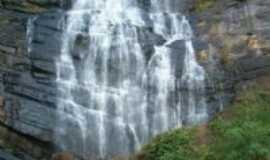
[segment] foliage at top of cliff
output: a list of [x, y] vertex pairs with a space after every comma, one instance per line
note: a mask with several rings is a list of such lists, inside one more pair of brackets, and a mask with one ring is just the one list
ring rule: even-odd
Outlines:
[[15, 10], [20, 12], [33, 13], [37, 13], [45, 11], [49, 8], [53, 8], [66, 7], [69, 5], [70, 1], [71, 0], [63, 0], [65, 1], [59, 0], [1, 0], [0, 3], [0, 8], [3, 8], [11, 10]]
[[197, 12], [201, 12], [212, 7], [213, 7], [217, 0], [196, 0], [194, 3], [193, 10], [195, 10]]
[[240, 3], [247, 2], [247, 0], [194, 0], [192, 8], [192, 11], [199, 12], [207, 11], [209, 9], [213, 8], [216, 4], [220, 2], [229, 3]]
[[234, 105], [223, 113], [216, 117], [210, 124], [186, 129], [180, 129], [166, 133], [157, 137], [149, 144], [144, 147], [138, 158], [140, 160], [270, 160], [270, 90], [263, 89], [259, 87], [255, 87], [242, 93], [237, 99]]

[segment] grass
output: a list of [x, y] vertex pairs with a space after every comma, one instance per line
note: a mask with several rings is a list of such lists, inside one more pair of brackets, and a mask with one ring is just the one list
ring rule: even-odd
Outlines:
[[213, 121], [206, 125], [198, 126], [184, 129], [180, 129], [163, 134], [154, 139], [150, 144], [146, 145], [138, 156], [138, 160], [270, 160], [270, 91], [256, 87], [255, 87], [245, 92], [237, 98], [237, 102], [231, 107], [216, 117]]

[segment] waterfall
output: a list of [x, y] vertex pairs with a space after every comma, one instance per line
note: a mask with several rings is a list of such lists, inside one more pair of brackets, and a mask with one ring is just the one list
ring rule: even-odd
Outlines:
[[26, 26], [27, 30], [26, 33], [27, 49], [27, 53], [29, 54], [32, 50], [32, 42], [34, 34], [33, 32], [34, 30], [34, 23], [37, 18], [38, 17], [32, 17], [28, 19], [27, 24], [27, 28]]
[[[186, 17], [173, 8], [178, 1], [168, 0], [151, 0], [148, 9], [143, 8], [139, 1], [129, 0], [76, 0], [71, 10], [67, 12], [67, 18], [62, 39], [62, 50], [57, 62], [57, 82], [59, 97], [57, 126], [55, 130], [55, 143], [63, 150], [71, 151], [87, 159], [106, 159], [113, 156], [122, 156], [138, 150], [154, 136], [174, 128], [180, 127], [185, 123], [198, 123], [208, 118], [204, 90], [205, 71], [196, 61], [195, 52], [192, 43], [192, 30]], [[177, 50], [170, 47], [175, 43], [185, 44], [184, 50]], [[146, 42], [142, 40], [156, 36], [159, 42]], [[183, 59], [174, 59], [173, 55], [183, 55]], [[177, 76], [180, 67], [182, 71], [181, 77]]]

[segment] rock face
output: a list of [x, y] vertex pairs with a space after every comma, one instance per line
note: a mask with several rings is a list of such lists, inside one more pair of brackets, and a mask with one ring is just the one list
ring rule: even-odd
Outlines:
[[0, 158], [6, 160], [19, 160], [19, 159], [7, 153], [0, 150]]
[[193, 3], [193, 8], [191, 8], [191, 15], [194, 19], [195, 28], [197, 29], [197, 38], [201, 41], [206, 42], [208, 45], [198, 49], [199, 57], [208, 57], [213, 62], [223, 70], [226, 75], [223, 78], [222, 82], [230, 83], [232, 88], [237, 83], [255, 79], [260, 76], [269, 75], [270, 57], [269, 53], [270, 43], [270, 22], [268, 17], [270, 2], [269, 0], [262, 1], [262, 0], [245, 1], [229, 0], [225, 0], [223, 1], [217, 1], [209, 8], [205, 8], [203, 11], [195, 12], [196, 3]]
[[[55, 84], [56, 72], [55, 59], [60, 53], [62, 28], [65, 18], [62, 10], [69, 8], [71, 2], [62, 0], [0, 0], [0, 136], [0, 148], [4, 148], [0, 152], [0, 158], [9, 160], [26, 159], [49, 159], [52, 150], [53, 134], [56, 116], [56, 108], [57, 92]], [[195, 5], [199, 2], [195, 0], [186, 3], [191, 9], [186, 11], [190, 16], [193, 28], [197, 37], [194, 41], [197, 53], [197, 58], [202, 65], [206, 68], [209, 79], [207, 84], [208, 102], [214, 108], [210, 111], [214, 114], [221, 109], [220, 102], [227, 103], [231, 101], [239, 86], [243, 86], [247, 82], [270, 73], [270, 20], [268, 15], [270, 14], [270, 0], [264, 0], [241, 1], [233, 0], [220, 0], [205, 10], [201, 11], [194, 10]], [[154, 38], [145, 41], [148, 43], [163, 43], [161, 38], [156, 37], [159, 41]], [[80, 59], [84, 56], [75, 54], [74, 58]], [[170, 44], [176, 48], [182, 48], [177, 44]], [[11, 151], [17, 158], [10, 155], [7, 150]], [[147, 5], [147, 1], [143, 1], [142, 6]]]
[[[0, 105], [1, 141], [0, 146], [6, 150], [14, 152], [20, 159], [32, 159], [28, 156], [40, 159], [50, 157], [50, 154], [53, 129], [55, 114], [55, 104], [54, 100], [56, 95], [54, 88], [53, 81], [54, 77], [51, 72], [42, 70], [41, 68], [48, 70], [53, 67], [53, 62], [44, 61], [28, 54], [30, 48], [28, 44], [29, 40], [29, 34], [32, 34], [28, 28], [31, 20], [34, 16], [33, 13], [37, 14], [45, 9], [49, 6], [57, 5], [60, 1], [21, 1], [6, 0], [1, 1], [0, 16], [0, 26], [1, 30], [0, 35], [0, 84]], [[47, 38], [51, 35], [55, 35], [56, 29], [50, 27], [50, 22], [54, 24], [54, 15], [46, 14], [43, 19], [37, 21], [37, 28], [39, 33], [35, 35], [40, 39], [35, 39], [37, 47], [40, 51], [40, 57], [51, 52], [41, 52], [49, 46], [43, 43], [42, 39]], [[3, 153], [3, 159], [12, 159], [7, 156]], [[36, 10], [40, 4], [41, 10]], [[12, 129], [4, 128], [7, 127]]]
[[[220, 66], [225, 73], [222, 82], [225, 90], [228, 94], [233, 96], [239, 89], [243, 87], [251, 81], [255, 80], [260, 77], [269, 75], [270, 71], [270, 58], [269, 49], [270, 45], [269, 40], [269, 31], [270, 23], [269, 18], [264, 14], [270, 12], [269, 10], [270, 0], [262, 1], [258, 0], [250, 1], [241, 1], [228, 0], [224, 1], [218, 1], [212, 8], [207, 11], [204, 11], [199, 14], [195, 15], [197, 22], [196, 26], [199, 39], [202, 39], [208, 43], [208, 48], [197, 52], [201, 53], [205, 50], [208, 55], [213, 55], [212, 60]], [[211, 19], [210, 15], [214, 15]], [[212, 76], [218, 75], [217, 73]]]

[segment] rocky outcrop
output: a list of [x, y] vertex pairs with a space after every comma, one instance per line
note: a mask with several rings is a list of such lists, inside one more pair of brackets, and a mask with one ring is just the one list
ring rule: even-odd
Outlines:
[[[69, 8], [71, 2], [63, 0], [0, 0], [0, 119], [0, 158], [9, 160], [26, 159], [49, 159], [52, 146], [54, 126], [56, 117], [57, 97], [57, 93], [55, 81], [56, 73], [55, 60], [60, 53], [62, 27], [65, 18], [63, 13], [63, 9]], [[220, 102], [226, 103], [230, 102], [238, 86], [245, 84], [244, 82], [252, 80], [270, 73], [270, 20], [268, 16], [270, 12], [270, 0], [264, 0], [240, 1], [234, 0], [218, 0], [210, 7], [204, 10], [194, 10], [195, 1], [188, 1], [190, 8], [189, 12], [196, 38], [194, 41], [200, 63], [206, 67], [209, 76], [207, 90], [209, 94], [208, 100], [209, 104], [214, 107], [211, 112], [215, 112], [221, 109]], [[145, 44], [156, 43], [163, 43], [162, 38], [156, 37], [152, 39], [150, 34]], [[177, 44], [172, 44], [171, 48], [182, 48]], [[77, 59], [83, 58], [75, 53], [74, 58]], [[8, 153], [15, 154], [18, 158], [11, 157]], [[145, 49], [151, 53], [151, 49], [146, 45]]]
[[[219, 82], [220, 86], [215, 88], [224, 92], [229, 97], [233, 96], [236, 91], [238, 86], [244, 85], [248, 81], [254, 80], [262, 76], [270, 75], [270, 21], [268, 16], [270, 4], [270, 0], [236, 0], [208, 1], [208, 4], [204, 5], [201, 3], [207, 3], [207, 1], [195, 0], [190, 3], [190, 15], [193, 20], [194, 27], [196, 30], [196, 37], [199, 45], [194, 45], [197, 46], [198, 58], [205, 65], [212, 80]], [[198, 8], [202, 6], [206, 8]], [[206, 45], [200, 45], [201, 44], [208, 44]]]
[[14, 160], [10, 157], [13, 157], [14, 155], [14, 159], [27, 160], [31, 160], [38, 159], [43, 160], [48, 159], [51, 155], [51, 148], [50, 144], [41, 142], [40, 140], [28, 136], [18, 132], [1, 124], [0, 127], [0, 137], [1, 135], [0, 144], [0, 159], [9, 160]]
[[19, 160], [19, 159], [10, 154], [9, 154], [6, 152], [0, 150], [0, 158], [4, 160]]
[[[56, 77], [48, 70], [53, 67], [52, 62], [40, 60], [33, 55], [28, 54], [31, 49], [29, 45], [31, 30], [27, 27], [31, 27], [32, 21], [36, 15], [32, 14], [45, 10], [49, 5], [53, 5], [57, 6], [58, 1], [32, 1], [2, 0], [0, 11], [0, 26], [1, 30], [0, 35], [0, 95], [0, 122], [1, 126], [0, 133], [0, 148], [4, 148], [3, 152], [6, 150], [10, 151], [21, 159], [29, 159], [30, 156], [36, 159], [40, 159], [50, 157], [52, 137], [55, 114], [55, 100], [56, 92], [51, 80]], [[37, 46], [44, 46], [38, 48], [34, 45], [33, 50], [39, 49], [40, 56], [45, 55], [49, 56], [50, 51], [44, 50], [49, 46], [42, 43], [42, 38], [48, 38], [55, 33], [55, 29], [50, 27], [50, 20], [55, 16], [47, 14], [42, 18], [36, 21], [39, 33], [35, 35], [39, 38], [34, 38]], [[31, 5], [44, 6], [44, 10], [34, 10]], [[1, 153], [2, 159], [12, 159]], [[22, 153], [29, 156], [24, 157], [16, 155]], [[46, 67], [46, 71], [41, 69]], [[51, 24], [55, 22], [52, 20]]]

